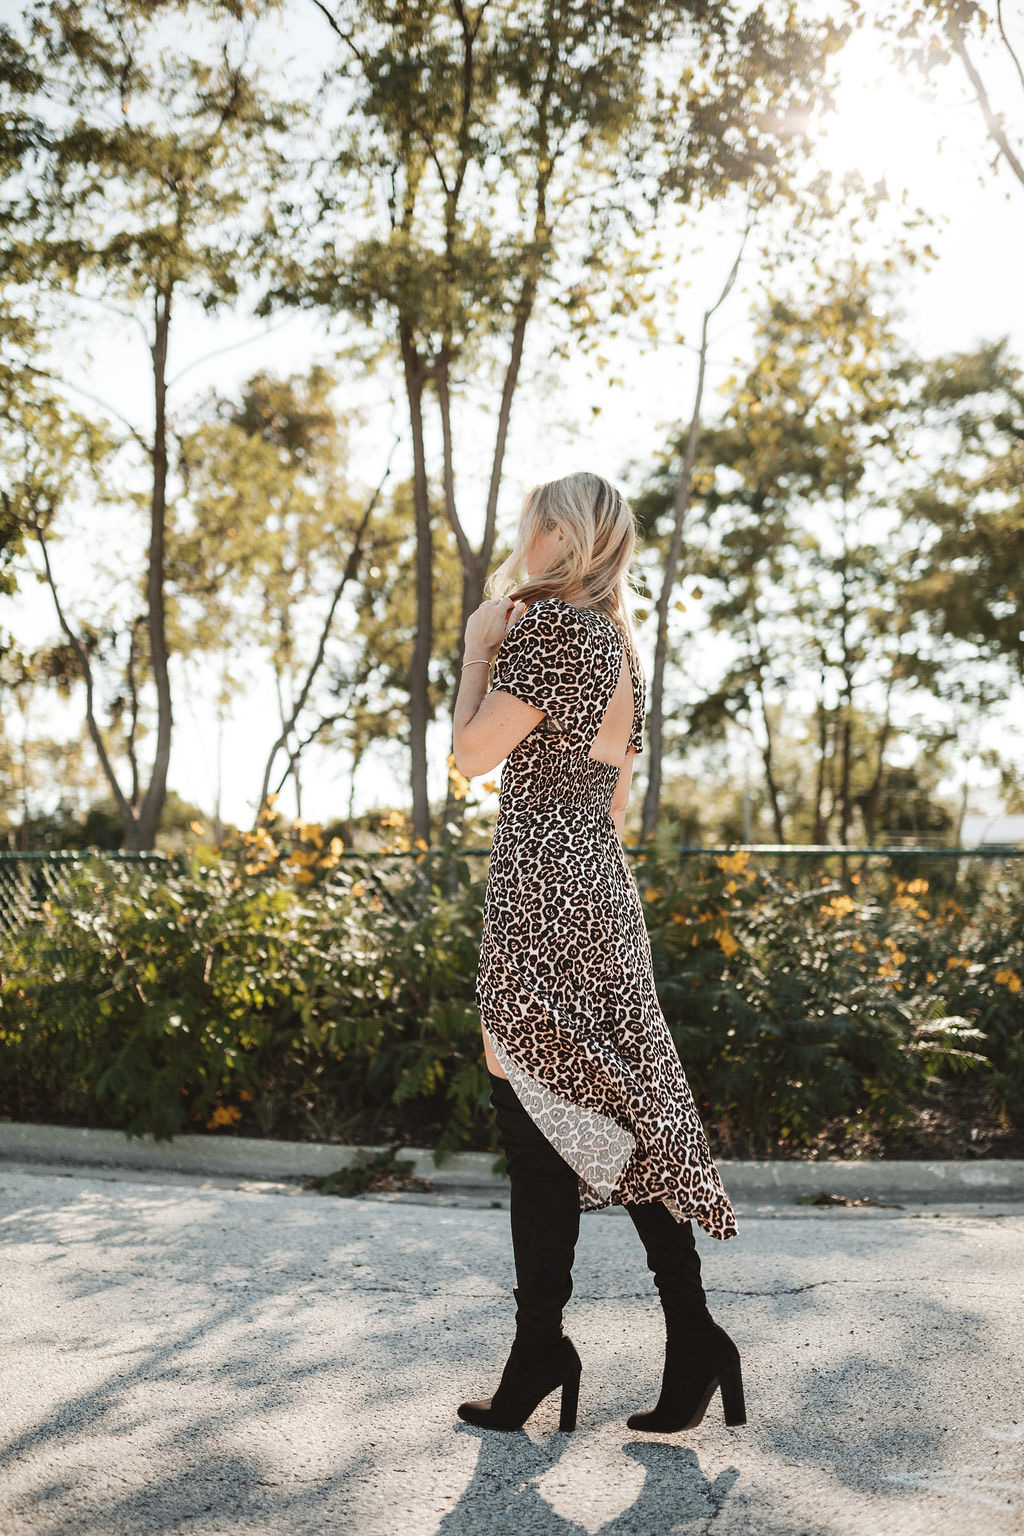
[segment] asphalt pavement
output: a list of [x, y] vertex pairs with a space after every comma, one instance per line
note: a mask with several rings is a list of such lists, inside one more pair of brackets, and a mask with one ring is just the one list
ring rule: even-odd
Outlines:
[[216, 1533], [295, 1536], [668, 1536], [877, 1536], [1019, 1536], [1024, 1529], [1024, 1207], [1019, 1202], [822, 1208], [738, 1201], [739, 1237], [724, 1244], [698, 1237], [711, 1309], [742, 1350], [749, 1424], [726, 1430], [718, 1396], [698, 1430], [666, 1437], [626, 1430], [626, 1415], [654, 1402], [661, 1368], [662, 1324], [641, 1247], [621, 1210], [585, 1215], [567, 1324], [584, 1362], [578, 1431], [559, 1434], [555, 1395], [519, 1433], [477, 1430], [456, 1420], [457, 1402], [493, 1391], [508, 1347], [512, 1309], [508, 1213], [489, 1202], [318, 1197], [278, 1183], [138, 1173], [125, 1177], [0, 1166], [0, 1533], [4, 1536], [212, 1536]]

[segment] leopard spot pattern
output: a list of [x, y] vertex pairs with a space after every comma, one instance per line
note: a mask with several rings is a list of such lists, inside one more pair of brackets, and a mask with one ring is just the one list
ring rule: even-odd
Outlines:
[[[507, 634], [498, 653], [492, 685], [545, 712], [541, 722], [511, 751], [502, 769], [498, 811], [488, 871], [475, 999], [495, 1054], [526, 1110], [579, 1177], [581, 1210], [662, 1200], [677, 1220], [694, 1219], [715, 1239], [736, 1235], [736, 1222], [656, 993], [650, 947], [639, 894], [609, 811], [620, 769], [588, 756], [619, 677], [625, 637], [607, 616], [549, 597], [533, 603]], [[629, 746], [642, 751], [646, 693], [643, 673], [625, 644], [633, 684], [634, 714]]]

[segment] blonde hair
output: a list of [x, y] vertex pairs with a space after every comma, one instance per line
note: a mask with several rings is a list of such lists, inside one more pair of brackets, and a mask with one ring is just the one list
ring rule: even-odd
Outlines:
[[[527, 603], [573, 591], [572, 605], [604, 614], [617, 625], [640, 672], [630, 606], [638, 594], [630, 575], [639, 530], [630, 504], [618, 489], [602, 477], [586, 472], [580, 472], [533, 487], [524, 498], [516, 540], [510, 554], [492, 573], [484, 587], [489, 598], [507, 597]], [[525, 571], [527, 553], [535, 535], [558, 527], [563, 535], [562, 550], [547, 571], [516, 586], [515, 578]]]

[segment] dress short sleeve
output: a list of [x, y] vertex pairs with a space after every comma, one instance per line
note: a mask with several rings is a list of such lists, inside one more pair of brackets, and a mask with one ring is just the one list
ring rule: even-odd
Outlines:
[[507, 633], [496, 656], [492, 689], [506, 692], [549, 715], [556, 724], [565, 724], [579, 707], [579, 686], [580, 668], [586, 662], [586, 632], [577, 617], [553, 601], [541, 598], [532, 604]]

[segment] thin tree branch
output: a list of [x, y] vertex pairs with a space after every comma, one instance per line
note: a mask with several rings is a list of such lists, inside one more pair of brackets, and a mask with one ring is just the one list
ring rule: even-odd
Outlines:
[[686, 439], [682, 465], [673, 496], [672, 530], [662, 572], [662, 585], [656, 604], [657, 628], [650, 703], [649, 742], [650, 763], [642, 813], [642, 836], [646, 838], [654, 832], [660, 803], [664, 680], [668, 649], [668, 607], [682, 553], [684, 527], [691, 500], [693, 473], [701, 430], [701, 414], [706, 373], [710, 321], [730, 294], [737, 279], [745, 247], [756, 217], [750, 214], [732, 267], [716, 301], [703, 314], [698, 372], [694, 396], [694, 404]]
[[325, 658], [327, 645], [337, 607], [348, 583], [355, 578], [362, 552], [362, 543], [367, 527], [391, 472], [392, 460], [401, 438], [396, 435], [382, 478], [365, 508], [344, 568], [334, 589], [327, 613], [322, 624], [316, 652], [287, 719], [282, 719], [282, 729], [269, 754], [264, 774], [258, 810], [265, 804], [274, 763], [279, 752], [288, 751], [287, 742], [307, 701], [313, 685]]
[[332, 715], [323, 717], [305, 737], [298, 740], [294, 749], [287, 748], [288, 762], [274, 792], [275, 795], [279, 795], [284, 786], [295, 771], [301, 754], [317, 737], [323, 730], [345, 718], [345, 712], [341, 711]]
[[74, 296], [77, 302], [94, 305], [108, 313], [133, 324], [141, 333], [148, 347], [150, 338], [143, 323], [135, 313], [122, 309], [118, 306], [96, 296], [78, 291]]
[[264, 339], [294, 321], [296, 315], [290, 315], [268, 327], [259, 333], [213, 349], [196, 357], [169, 380], [166, 387], [169, 392], [186, 375], [194, 369], [211, 360]]
[[1005, 28], [1002, 12], [1002, 0], [997, 0], [997, 21], [999, 32], [1008, 53], [1016, 69], [1022, 88], [1024, 88], [1024, 72], [1017, 54], [1011, 44]]
[[136, 746], [137, 735], [140, 712], [138, 686], [136, 671], [136, 659], [139, 631], [144, 624], [144, 618], [134, 620], [131, 625], [127, 674], [130, 702], [130, 727], [127, 740], [127, 747], [131, 776], [132, 793], [130, 802], [134, 805], [139, 803], [141, 783]]
[[435, 371], [435, 378], [442, 429], [443, 485], [447, 515], [454, 534], [464, 570], [472, 570], [476, 558], [468, 537], [458, 515], [455, 494], [449, 372], [450, 353], [447, 342], [442, 349]]
[[[117, 779], [96, 720], [94, 698], [94, 678], [87, 650], [68, 620], [59, 596], [49, 556], [47, 541], [39, 518], [33, 514], [30, 521], [43, 558], [45, 578], [53, 600], [59, 624], [78, 657], [86, 688], [86, 717], [88, 730], [98, 755], [101, 767], [126, 826], [135, 821], [134, 813], [125, 798]], [[9, 500], [3, 492], [4, 508], [9, 511]]]
[[983, 83], [968, 54], [962, 29], [957, 23], [951, 20], [947, 26], [947, 33], [954, 49], [960, 58], [979, 103], [989, 134], [1002, 152], [1015, 176], [1024, 186], [1024, 166], [1011, 146], [997, 114], [993, 110]]
[[311, 2], [324, 18], [330, 27], [344, 44], [348, 47], [359, 62], [365, 65], [366, 60], [364, 56], [354, 43], [350, 34], [346, 33], [324, 3], [320, 0], [311, 0]]
[[131, 422], [102, 398], [87, 389], [70, 381], [29, 364], [25, 364], [25, 371], [32, 375], [71, 390], [98, 405], [118, 421], [148, 456], [152, 455], [153, 449], [152, 444], [145, 439]]

